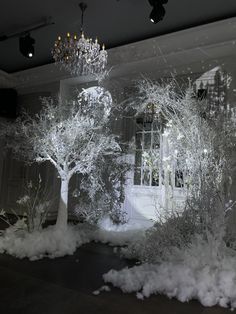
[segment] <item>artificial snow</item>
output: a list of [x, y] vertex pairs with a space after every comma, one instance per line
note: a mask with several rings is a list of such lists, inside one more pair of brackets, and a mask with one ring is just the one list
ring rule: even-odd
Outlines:
[[[159, 264], [144, 264], [130, 268], [126, 268], [120, 271], [111, 270], [103, 276], [105, 282], [112, 283], [115, 287], [119, 287], [123, 292], [128, 293], [135, 292], [138, 299], [142, 299], [158, 293], [167, 295], [170, 298], [175, 297], [182, 302], [186, 302], [192, 299], [196, 299], [200, 301], [203, 306], [210, 306], [219, 305], [223, 307], [227, 307], [236, 308], [236, 256], [235, 252], [225, 248], [225, 253], [218, 259], [210, 261], [209, 246], [205, 245], [194, 244], [191, 248], [182, 252], [182, 258], [175, 259], [173, 255], [173, 260], [166, 261]], [[196, 254], [201, 248], [201, 254]]]
[[100, 292], [104, 291], [105, 292], [110, 292], [110, 290], [111, 290], [109, 286], [105, 285], [104, 285], [97, 290], [93, 291], [93, 295], [97, 295], [96, 296], [100, 294]]
[[72, 255], [79, 246], [90, 241], [85, 232], [81, 231], [79, 233], [75, 226], [68, 226], [66, 231], [60, 230], [54, 226], [50, 226], [40, 231], [35, 231], [31, 233], [25, 230], [21, 230], [16, 232], [13, 227], [7, 228], [0, 238], [0, 253], [6, 253], [21, 259], [26, 257], [30, 259], [31, 261], [40, 259], [44, 257], [55, 258], [67, 255]]
[[123, 246], [135, 240], [143, 234], [144, 230], [140, 229], [132, 229], [130, 225], [126, 224], [119, 227], [114, 225], [115, 231], [106, 230], [101, 227], [92, 226], [85, 223], [84, 224], [68, 225], [66, 229], [61, 229], [55, 226], [50, 226], [40, 231], [29, 232], [26, 230], [18, 230], [13, 226], [5, 230], [0, 237], [0, 253], [6, 253], [21, 259], [26, 257], [30, 259], [31, 261], [40, 259], [46, 257], [52, 258], [61, 257], [67, 255], [71, 255], [75, 252], [77, 248], [84, 244], [92, 241], [106, 243], [115, 246]]
[[137, 239], [141, 239], [144, 236], [146, 229], [141, 223], [138, 223], [131, 220], [124, 224], [113, 224], [111, 220], [108, 218], [106, 218], [101, 220], [98, 224], [98, 229], [94, 230], [92, 235], [91, 236], [94, 241], [103, 243], [107, 243], [113, 246], [124, 246], [134, 241], [137, 241]]
[[144, 230], [154, 225], [154, 221], [150, 220], [151, 221], [138, 221], [131, 219], [127, 220], [127, 222], [122, 224], [114, 224], [110, 218], [108, 217], [104, 217], [106, 218], [102, 218], [98, 223], [99, 228], [105, 230], [109, 231], [122, 232], [134, 230]]

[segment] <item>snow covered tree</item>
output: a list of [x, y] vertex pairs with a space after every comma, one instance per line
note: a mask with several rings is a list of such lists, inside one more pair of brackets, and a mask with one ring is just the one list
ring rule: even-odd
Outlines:
[[[163, 178], [160, 184], [164, 186], [167, 208], [161, 208], [164, 213], [164, 220], [157, 222], [155, 228], [148, 232], [147, 242], [144, 246], [143, 259], [156, 260], [169, 248], [187, 246], [195, 234], [200, 234], [208, 243], [214, 257], [221, 252], [220, 246], [225, 245], [224, 241], [226, 224], [226, 213], [234, 207], [229, 193], [232, 180], [231, 176], [232, 168], [232, 153], [235, 148], [236, 120], [236, 110], [225, 103], [222, 95], [215, 102], [211, 99], [211, 107], [207, 99], [198, 99], [191, 86], [185, 91], [178, 89], [178, 84], [174, 81], [169, 84], [144, 80], [140, 83], [138, 97], [130, 105], [138, 114], [146, 111], [151, 107], [153, 119], [162, 124], [162, 134], [166, 144], [164, 158], [159, 156], [160, 152], [157, 150], [152, 167], [162, 167]], [[169, 179], [177, 173], [182, 173], [179, 178], [185, 198], [185, 202], [181, 208], [177, 207], [174, 201], [174, 182]], [[142, 157], [150, 163], [150, 155]]]
[[[163, 189], [167, 191], [166, 195], [168, 205], [172, 202], [172, 206], [168, 210], [164, 220], [157, 222], [143, 237], [122, 250], [125, 256], [138, 259], [144, 264], [117, 271], [111, 270], [103, 276], [105, 281], [121, 288], [124, 293], [136, 292], [136, 297], [142, 300], [152, 294], [163, 293], [170, 297], [175, 297], [182, 302], [187, 302], [192, 299], [197, 299], [205, 306], [214, 306], [231, 307], [232, 310], [236, 308], [236, 294], [231, 292], [236, 290], [236, 245], [235, 224], [231, 239], [228, 236], [226, 230], [230, 215], [235, 204], [231, 199], [230, 190], [235, 169], [236, 127], [236, 108], [227, 103], [225, 92], [228, 87], [228, 77], [225, 77], [226, 88], [219, 91], [214, 85], [214, 94], [209, 97], [203, 98], [193, 92], [192, 86], [184, 90], [180, 90], [178, 83], [174, 81], [169, 84], [145, 80], [140, 83], [140, 93], [131, 106], [137, 113], [145, 111], [150, 104], [153, 109], [153, 119], [163, 123], [163, 135], [166, 145], [165, 158], [153, 158], [153, 167], [159, 167], [158, 163], [162, 162], [162, 177], [160, 181]], [[182, 190], [185, 196], [185, 202], [181, 211], [176, 207], [172, 199], [173, 181], [169, 180], [176, 171], [181, 172]], [[149, 163], [151, 156], [144, 156]]]
[[52, 98], [44, 98], [41, 112], [35, 116], [25, 115], [15, 123], [13, 135], [17, 140], [12, 147], [15, 152], [22, 155], [29, 161], [43, 162], [48, 161], [55, 167], [61, 180], [60, 199], [56, 224], [59, 229], [64, 229], [67, 227], [68, 211], [68, 189], [70, 180], [74, 174], [88, 175], [93, 172], [97, 160], [103, 156], [118, 156], [121, 150], [114, 135], [111, 134], [108, 124], [112, 107], [112, 100], [109, 92], [100, 87], [93, 87], [80, 92], [76, 100], [67, 103], [60, 100], [56, 103]]
[[[144, 264], [117, 271], [111, 270], [103, 276], [105, 281], [121, 288], [124, 293], [136, 292], [137, 298], [144, 299], [152, 294], [163, 293], [170, 297], [175, 297], [182, 302], [187, 302], [192, 299], [197, 299], [205, 306], [218, 306], [236, 308], [236, 294], [231, 292], [236, 290], [235, 280], [236, 276], [236, 235], [230, 239], [227, 235], [226, 227], [230, 213], [235, 204], [231, 199], [230, 190], [235, 155], [236, 135], [236, 108], [230, 106], [225, 100], [225, 94], [215, 93], [211, 99], [199, 99], [191, 86], [186, 90], [179, 90], [179, 85], [174, 81], [169, 84], [145, 80], [140, 83], [140, 92], [137, 99], [132, 102], [131, 106], [137, 113], [152, 109], [153, 118], [163, 124], [163, 135], [167, 148], [164, 156], [145, 157], [151, 166], [159, 168], [158, 163], [162, 161], [162, 188], [167, 191], [165, 204], [170, 204], [172, 200], [173, 181], [169, 180], [176, 171], [183, 172], [180, 178], [182, 182], [181, 190], [185, 195], [185, 203], [182, 208], [176, 208], [174, 203], [169, 207], [163, 220], [157, 221], [155, 225], [147, 231], [143, 238], [132, 243], [121, 251], [126, 257], [139, 259]], [[156, 150], [157, 156], [160, 151]]]

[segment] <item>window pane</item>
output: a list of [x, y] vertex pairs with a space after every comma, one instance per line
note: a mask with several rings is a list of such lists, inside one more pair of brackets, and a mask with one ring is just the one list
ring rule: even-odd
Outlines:
[[144, 122], [144, 123], [143, 127], [145, 131], [151, 131], [152, 123], [150, 122]]
[[142, 133], [136, 133], [136, 149], [142, 149]]
[[175, 172], [175, 186], [180, 188], [184, 186], [183, 181], [183, 172], [179, 170]]
[[152, 186], [159, 186], [159, 171], [158, 169], [154, 169], [152, 172]]
[[198, 89], [197, 94], [197, 98], [200, 100], [206, 99], [207, 97], [207, 89]]
[[154, 134], [153, 132], [153, 147], [151, 148], [155, 149], [159, 149], [160, 145], [160, 139], [159, 134], [155, 132]]
[[142, 151], [141, 150], [137, 150], [135, 156], [135, 166], [137, 167], [141, 167], [142, 155]]
[[141, 185], [141, 172], [140, 168], [135, 168], [134, 175], [134, 185]]
[[150, 171], [148, 169], [144, 169], [143, 172], [143, 185], [148, 186], [150, 185]]
[[159, 129], [159, 122], [156, 120], [154, 120], [152, 126], [153, 126], [153, 130], [156, 131], [160, 130]]
[[149, 132], [147, 133], [145, 133], [144, 136], [144, 149], [150, 149], [151, 147], [151, 133]]
[[136, 121], [136, 131], [142, 131], [143, 129], [143, 118], [137, 118]]
[[136, 123], [140, 126], [141, 125], [143, 125], [143, 117], [140, 117], [136, 119]]

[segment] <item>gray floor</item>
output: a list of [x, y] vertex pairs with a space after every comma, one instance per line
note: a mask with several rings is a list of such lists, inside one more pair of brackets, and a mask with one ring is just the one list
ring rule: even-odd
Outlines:
[[102, 292], [99, 296], [95, 296], [91, 293], [105, 283], [102, 280], [102, 274], [112, 268], [119, 269], [127, 265], [126, 261], [120, 259], [114, 254], [112, 248], [105, 245], [92, 243], [79, 248], [73, 256], [69, 256], [53, 260], [45, 259], [34, 262], [30, 262], [26, 259], [22, 260], [18, 260], [6, 255], [0, 255], [0, 314], [91, 314], [95, 313], [110, 314], [128, 314], [133, 313], [137, 314], [152, 313], [165, 314], [169, 313], [188, 314], [202, 313], [207, 314], [219, 314], [230, 313], [229, 310], [217, 307], [211, 308], [204, 308], [196, 301], [192, 301], [188, 303], [181, 303], [174, 299], [170, 300], [163, 296], [157, 295], [143, 301], [137, 300], [134, 294], [122, 294], [118, 289], [112, 288], [110, 293]]

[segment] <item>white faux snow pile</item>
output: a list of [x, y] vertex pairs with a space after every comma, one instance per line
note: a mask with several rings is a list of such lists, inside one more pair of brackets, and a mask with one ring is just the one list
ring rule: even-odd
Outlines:
[[98, 295], [102, 292], [105, 291], [106, 292], [110, 292], [110, 287], [106, 285], [104, 285], [97, 290], [93, 291], [93, 295]]
[[136, 266], [129, 269], [127, 268], [120, 271], [111, 270], [103, 276], [105, 282], [109, 282], [118, 287], [125, 293], [137, 292], [137, 298], [142, 299], [156, 293], [164, 294], [171, 298], [175, 297], [182, 302], [186, 302], [192, 299], [197, 299], [205, 306], [213, 306], [217, 304], [223, 307], [227, 307], [236, 308], [236, 256], [231, 252], [222, 257], [217, 261], [209, 260], [210, 254], [206, 251], [207, 247], [202, 246], [202, 253], [198, 258], [197, 254], [193, 254], [193, 248], [185, 252], [182, 260], [163, 262], [157, 265], [151, 264], [144, 264], [140, 266]]
[[99, 222], [98, 226], [100, 227], [93, 231], [93, 234], [91, 234], [91, 239], [97, 242], [107, 243], [113, 246], [123, 246], [128, 244], [138, 239], [143, 237], [145, 233], [147, 227], [144, 227], [143, 225], [130, 221], [124, 224], [117, 225], [113, 224], [109, 218], [106, 218]]
[[67, 255], [72, 255], [76, 250], [80, 246], [91, 241], [106, 243], [116, 246], [121, 246], [131, 242], [139, 237], [143, 236], [143, 230], [132, 229], [129, 225], [115, 226], [114, 227], [116, 231], [107, 230], [100, 228], [91, 226], [87, 224], [79, 224], [75, 226], [68, 225], [66, 231], [61, 230], [56, 228], [56, 226], [50, 226], [44, 229], [30, 233], [25, 230], [16, 231], [14, 227], [7, 228], [0, 237], [0, 253], [6, 253], [19, 258], [24, 258], [26, 257], [33, 261], [46, 257], [52, 258], [61, 257]]
[[118, 231], [109, 231], [101, 229], [98, 229], [93, 232], [90, 237], [93, 241], [97, 242], [106, 243], [112, 246], [122, 246], [126, 245], [139, 238], [143, 237], [144, 231], [142, 230], [136, 230]]
[[147, 221], [136, 221], [131, 219], [126, 222], [127, 223], [121, 224], [114, 224], [110, 218], [108, 217], [101, 219], [98, 223], [99, 228], [104, 230], [111, 231], [122, 232], [134, 230], [144, 230], [153, 226], [154, 222], [154, 221], [151, 220]]
[[66, 232], [58, 229], [54, 226], [49, 226], [41, 231], [37, 231], [30, 233], [26, 231], [15, 232], [14, 228], [8, 228], [0, 238], [0, 253], [5, 252], [18, 258], [24, 258], [26, 257], [33, 261], [34, 260], [40, 259], [46, 256], [50, 258], [54, 258], [63, 256], [68, 255], [72, 255], [78, 247], [85, 243], [89, 242], [85, 232], [79, 232], [77, 228], [73, 226], [68, 226]]

